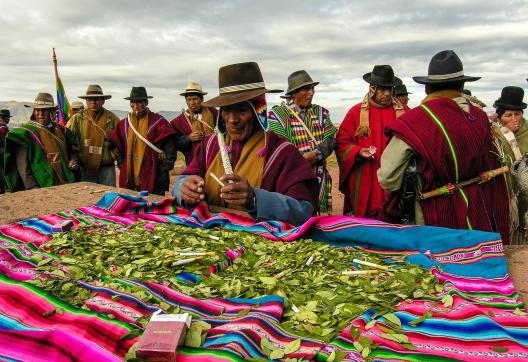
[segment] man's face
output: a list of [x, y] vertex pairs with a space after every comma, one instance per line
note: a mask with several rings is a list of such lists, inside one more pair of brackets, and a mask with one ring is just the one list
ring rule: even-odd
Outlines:
[[390, 87], [376, 86], [376, 89], [372, 99], [378, 104], [385, 107], [390, 105], [391, 103], [392, 94], [393, 90], [393, 87]]
[[252, 106], [247, 102], [242, 102], [232, 105], [226, 106], [221, 108], [221, 116], [225, 123], [226, 128], [229, 135], [234, 141], [241, 142], [245, 141], [253, 134], [255, 127], [255, 116]]
[[185, 100], [189, 110], [193, 113], [197, 113], [197, 112], [201, 111], [203, 102], [201, 97], [197, 95], [189, 95], [185, 97]]
[[500, 118], [500, 124], [505, 127], [509, 129], [514, 133], [518, 132], [521, 126], [521, 122], [523, 121], [523, 112], [518, 110], [506, 110]]
[[409, 99], [408, 95], [398, 95], [400, 96], [396, 96], [396, 97], [400, 102], [403, 106], [407, 106]]
[[297, 90], [293, 93], [292, 94], [292, 98], [297, 105], [302, 108], [306, 108], [310, 106], [312, 104], [312, 100], [315, 92], [314, 87], [314, 85], [307, 85]]
[[0, 122], [5, 123], [3, 124], [8, 124], [10, 120], [10, 117], [2, 116], [0, 116]]
[[105, 102], [105, 99], [101, 97], [95, 97], [91, 98], [88, 98], [86, 99], [87, 109], [93, 112], [98, 112], [103, 106]]
[[131, 108], [133, 112], [137, 115], [142, 115], [145, 113], [148, 102], [147, 100], [140, 100], [132, 101], [131, 99], [130, 104]]
[[34, 115], [36, 122], [40, 123], [40, 124], [45, 126], [49, 124], [51, 122], [52, 118], [52, 114], [54, 110], [50, 108], [45, 108], [47, 109], [34, 109]]

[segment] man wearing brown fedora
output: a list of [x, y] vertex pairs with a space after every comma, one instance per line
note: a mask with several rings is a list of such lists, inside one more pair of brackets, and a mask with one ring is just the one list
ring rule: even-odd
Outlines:
[[246, 211], [257, 220], [278, 220], [298, 225], [306, 221], [316, 211], [317, 199], [317, 179], [312, 169], [293, 145], [283, 138], [271, 133], [266, 133], [269, 127], [267, 115], [265, 94], [276, 91], [266, 89], [263, 78], [257, 63], [250, 62], [222, 66], [219, 71], [219, 95], [203, 104], [209, 107], [221, 107], [217, 134], [207, 136], [199, 146], [191, 163], [176, 180], [173, 193], [180, 206], [193, 207], [203, 200], [212, 205]]
[[9, 131], [8, 124], [11, 117], [9, 109], [1, 109], [0, 112], [0, 194], [5, 192], [5, 183], [3, 175], [4, 175], [3, 170], [3, 159], [4, 153], [5, 137]]
[[132, 111], [118, 123], [109, 136], [117, 147], [119, 154], [118, 164], [120, 169], [119, 182], [119, 187], [140, 191], [146, 191], [163, 196], [169, 188], [170, 181], [169, 172], [173, 168], [176, 157], [176, 151], [174, 140], [175, 131], [164, 117], [159, 114], [153, 112], [147, 107], [152, 96], [148, 96], [145, 87], [133, 87], [129, 96], [124, 99], [129, 100]]
[[178, 149], [184, 154], [186, 165], [189, 165], [192, 160], [192, 157], [200, 141], [207, 135], [214, 133], [215, 123], [218, 116], [217, 110], [213, 107], [203, 107], [204, 95], [208, 94], [202, 90], [201, 84], [194, 82], [189, 82], [185, 90], [179, 94], [185, 97], [185, 101], [187, 105], [187, 110], [182, 110], [182, 113], [172, 120], [170, 122], [176, 132], [176, 144]]
[[298, 70], [288, 76], [288, 89], [285, 94], [286, 100], [279, 105], [273, 107], [268, 116], [270, 120], [270, 129], [275, 133], [288, 139], [300, 152], [314, 170], [319, 180], [319, 196], [317, 212], [322, 213], [331, 213], [332, 209], [331, 197], [332, 179], [326, 167], [326, 158], [331, 155], [336, 146], [335, 136], [337, 129], [333, 124], [328, 110], [312, 102], [315, 91], [315, 86], [320, 82], [314, 82], [308, 73], [304, 70]]
[[380, 164], [380, 157], [383, 153], [388, 140], [384, 133], [384, 127], [405, 112], [406, 108], [393, 95], [394, 86], [402, 81], [395, 77], [391, 65], [374, 65], [372, 72], [364, 74], [363, 78], [369, 85], [368, 92], [361, 102], [352, 107], [345, 116], [337, 134], [338, 147], [336, 151], [340, 168], [340, 189], [345, 195], [343, 213], [363, 217], [378, 219], [386, 195], [378, 183], [376, 172]]
[[[403, 210], [402, 206], [409, 200], [413, 215], [407, 222], [412, 223], [463, 229], [471, 229], [500, 232], [504, 242], [508, 243], [509, 211], [506, 185], [503, 177], [492, 178], [496, 174], [488, 171], [497, 169], [501, 166], [486, 114], [479, 108], [471, 104], [462, 94], [464, 84], [481, 78], [465, 75], [462, 62], [453, 50], [444, 50], [434, 55], [429, 63], [428, 76], [412, 77], [416, 82], [425, 85], [426, 97], [419, 106], [407, 112], [386, 127], [386, 134], [392, 137], [381, 159], [381, 166], [378, 172], [379, 182], [391, 195], [384, 209], [386, 221], [398, 220]], [[404, 179], [409, 164], [415, 164], [415, 180], [405, 184]], [[487, 182], [466, 182], [484, 174]]]
[[11, 192], [71, 183], [75, 181], [75, 175], [72, 171], [78, 168], [77, 154], [78, 150], [75, 143], [75, 139], [69, 130], [55, 122], [56, 106], [52, 95], [48, 93], [38, 93], [32, 106], [33, 112], [30, 121], [22, 126], [11, 129], [5, 139], [5, 154], [4, 159], [6, 188]]
[[78, 97], [86, 100], [87, 108], [77, 113], [68, 121], [67, 126], [73, 133], [80, 148], [80, 164], [82, 177], [82, 181], [91, 182], [116, 187], [116, 175], [113, 152], [114, 146], [109, 137], [109, 133], [114, 129], [119, 120], [117, 115], [103, 107], [106, 100], [111, 98], [111, 95], [104, 94], [102, 88], [98, 85], [89, 85], [86, 90], [86, 94]]

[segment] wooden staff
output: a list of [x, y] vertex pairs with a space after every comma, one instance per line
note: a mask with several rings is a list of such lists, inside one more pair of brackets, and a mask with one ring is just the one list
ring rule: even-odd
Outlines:
[[482, 173], [478, 176], [455, 184], [448, 184], [441, 187], [425, 193], [420, 194], [420, 199], [425, 200], [434, 197], [451, 194], [455, 191], [472, 184], [476, 183], [481, 184], [487, 182], [493, 178], [497, 176], [505, 173], [509, 171], [508, 166], [504, 166], [493, 170], [486, 171]]

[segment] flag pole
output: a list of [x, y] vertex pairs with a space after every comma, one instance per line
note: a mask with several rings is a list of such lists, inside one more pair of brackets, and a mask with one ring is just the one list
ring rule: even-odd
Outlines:
[[52, 49], [52, 60], [54, 68], [54, 71], [56, 83], [57, 107], [58, 113], [58, 117], [59, 123], [63, 123], [65, 122], [65, 118], [63, 104], [63, 100], [62, 100], [59, 88], [60, 80], [59, 81], [58, 70], [57, 59], [55, 51], [55, 50], [54, 46]]

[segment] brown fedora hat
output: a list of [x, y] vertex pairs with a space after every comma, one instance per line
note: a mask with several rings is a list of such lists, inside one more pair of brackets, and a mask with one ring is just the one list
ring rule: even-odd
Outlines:
[[442, 84], [464, 82], [469, 82], [478, 80], [482, 77], [465, 76], [464, 74], [462, 61], [453, 50], [444, 50], [434, 55], [429, 64], [427, 76], [417, 76], [413, 77], [414, 81], [421, 84]]
[[83, 99], [92, 98], [100, 98], [109, 99], [113, 96], [109, 95], [105, 95], [102, 90], [102, 89], [99, 85], [93, 84], [95, 85], [90, 85], [87, 87], [86, 94], [77, 97]]
[[24, 105], [25, 107], [37, 109], [47, 109], [56, 108], [53, 97], [51, 94], [47, 93], [39, 92], [41, 93], [38, 93], [35, 99], [34, 103], [33, 103], [29, 105]]
[[146, 100], [154, 97], [148, 95], [145, 87], [140, 86], [138, 87], [132, 87], [130, 94], [130, 96], [123, 99], [127, 100], [136, 101]]
[[314, 85], [314, 86], [320, 83], [313, 81], [309, 74], [304, 70], [299, 70], [294, 72], [288, 76], [288, 88], [285, 95], [291, 95], [295, 91], [303, 87], [310, 85]]
[[208, 93], [203, 91], [202, 87], [200, 83], [190, 81], [187, 85], [186, 90], [180, 93], [181, 96], [186, 96], [190, 94], [194, 94], [207, 95]]
[[246, 62], [223, 66], [219, 70], [219, 95], [202, 104], [207, 107], [218, 107], [230, 105], [249, 100], [267, 93], [279, 93], [283, 91], [279, 90], [269, 90], [265, 88], [265, 84], [259, 67], [256, 62]]

